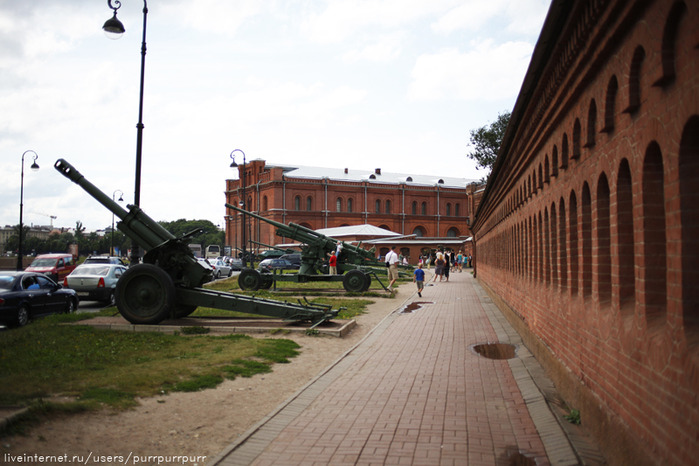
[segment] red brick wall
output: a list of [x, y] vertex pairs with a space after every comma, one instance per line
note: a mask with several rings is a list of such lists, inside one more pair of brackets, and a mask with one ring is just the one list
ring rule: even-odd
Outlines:
[[595, 430], [612, 463], [696, 464], [699, 453], [699, 171], [699, 5], [698, 1], [571, 2], [569, 21], [549, 39], [557, 44], [544, 59], [539, 57], [537, 82], [530, 87], [530, 97], [519, 96], [505, 152], [500, 156], [474, 224], [477, 253], [477, 275], [529, 335], [531, 344], [550, 354], [550, 370], [567, 389], [568, 403], [581, 408], [582, 421]]

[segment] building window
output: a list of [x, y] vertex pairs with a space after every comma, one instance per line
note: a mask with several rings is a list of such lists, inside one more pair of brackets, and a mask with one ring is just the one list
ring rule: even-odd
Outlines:
[[347, 201], [347, 212], [352, 213], [353, 211], [353, 199], [351, 198], [350, 197]]
[[377, 199], [375, 202], [375, 213], [379, 214], [380, 212], [381, 214], [381, 201]]
[[263, 196], [263, 211], [266, 212], [268, 211], [268, 198], [267, 196]]
[[618, 91], [618, 82], [616, 77], [614, 74], [610, 79], [607, 88], [605, 110], [604, 125], [602, 129], [603, 132], [611, 132], [614, 128], [614, 120], [616, 112], [616, 98]]
[[423, 215], [427, 215], [427, 204], [426, 202], [422, 202], [421, 207], [421, 214]]
[[412, 203], [412, 215], [417, 215], [417, 203], [418, 202], [414, 201]]
[[425, 233], [422, 227], [417, 227], [413, 230], [413, 234], [417, 237], [419, 238], [425, 236]]
[[628, 98], [629, 102], [628, 106], [625, 111], [628, 113], [634, 113], [639, 109], [641, 101], [641, 70], [643, 61], [645, 58], [645, 50], [640, 45], [635, 51], [632, 60], [629, 75], [629, 87], [628, 85], [629, 94]]
[[451, 203], [447, 203], [446, 206], [446, 216], [451, 216], [451, 207], [452, 207]]
[[299, 211], [301, 210], [301, 200], [300, 196], [296, 196], [294, 199], [294, 210]]
[[391, 214], [391, 202], [390, 200], [386, 200], [385, 203], [385, 213], [387, 214]]
[[457, 230], [454, 226], [447, 231], [447, 237], [453, 238], [458, 237], [459, 233], [458, 228]]
[[459, 215], [460, 217], [460, 205], [461, 204], [457, 203], [455, 205], [455, 210], [454, 215], [458, 217]]
[[336, 201], [336, 210], [337, 212], [341, 212], [342, 210], [342, 199], [338, 197]]
[[597, 114], [596, 103], [594, 99], [592, 99], [589, 106], [588, 115], [588, 119], [587, 138], [586, 142], [585, 147], [592, 147], [595, 145], [596, 127], [596, 120]]
[[306, 210], [308, 211], [312, 211], [312, 197], [310, 196], [308, 196], [306, 200]]

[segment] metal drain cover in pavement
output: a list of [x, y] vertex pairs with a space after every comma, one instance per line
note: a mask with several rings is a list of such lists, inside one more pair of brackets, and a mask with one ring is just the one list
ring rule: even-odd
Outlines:
[[483, 344], [477, 344], [471, 346], [472, 351], [481, 356], [491, 359], [510, 359], [515, 357], [515, 352], [516, 348], [514, 345], [502, 343], [487, 343]]

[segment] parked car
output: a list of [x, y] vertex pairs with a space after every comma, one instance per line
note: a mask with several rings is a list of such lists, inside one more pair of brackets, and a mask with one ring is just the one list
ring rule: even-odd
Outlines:
[[118, 280], [127, 269], [123, 265], [107, 263], [83, 263], [74, 270], [71, 274], [64, 278], [63, 284], [64, 288], [69, 288], [75, 290], [80, 298], [99, 301], [103, 302], [112, 306], [115, 305], [115, 291]]
[[127, 265], [120, 257], [112, 256], [97, 256], [91, 255], [86, 258], [83, 264], [114, 264], [126, 266]]
[[258, 271], [263, 272], [272, 272], [275, 270], [281, 270], [279, 271], [294, 269], [296, 268], [288, 261], [284, 259], [276, 258], [271, 258], [269, 259], [265, 259], [260, 262], [258, 266]]
[[229, 266], [230, 266], [232, 271], [240, 271], [244, 268], [243, 267], [242, 259], [236, 258], [229, 258], [228, 262], [227, 260]]
[[230, 266], [220, 259], [208, 259], [209, 263], [213, 269], [213, 275], [215, 279], [223, 277], [230, 277], [232, 270]]
[[77, 310], [79, 302], [79, 298], [74, 290], [64, 288], [43, 274], [34, 272], [16, 272], [0, 271], [0, 321], [7, 325], [24, 326], [33, 318], [43, 315], [57, 313], [71, 313]]
[[301, 254], [299, 253], [293, 253], [291, 254], [285, 254], [280, 257], [280, 259], [282, 259], [286, 260], [292, 264], [297, 269], [301, 267]]
[[42, 273], [46, 275], [57, 283], [62, 281], [64, 277], [71, 273], [76, 268], [75, 260], [71, 254], [63, 253], [57, 253], [55, 254], [46, 254], [38, 255], [26, 270], [24, 271]]

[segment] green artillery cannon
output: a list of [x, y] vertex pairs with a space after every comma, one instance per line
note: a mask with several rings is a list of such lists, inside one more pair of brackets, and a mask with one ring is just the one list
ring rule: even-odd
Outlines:
[[128, 212], [97, 188], [65, 160], [59, 158], [54, 166], [61, 173], [82, 188], [121, 220], [117, 225], [118, 229], [147, 251], [143, 258], [143, 263], [133, 265], [120, 277], [115, 291], [117, 307], [124, 318], [134, 324], [156, 324], [168, 318], [185, 317], [201, 306], [281, 318], [291, 321], [311, 321], [314, 327], [337, 316], [340, 310], [331, 310], [330, 306], [312, 304], [307, 301], [297, 304], [251, 297], [201, 288], [203, 284], [211, 280], [212, 270], [198, 262], [187, 245], [189, 236], [196, 234], [198, 230], [177, 238], [143, 212], [138, 206], [128, 205]]
[[[284, 224], [269, 219], [227, 203], [226, 207], [245, 214], [268, 223], [276, 227], [276, 234], [281, 237], [290, 238], [302, 243], [301, 260], [301, 266], [298, 273], [291, 274], [263, 273], [253, 269], [244, 269], [239, 276], [239, 284], [241, 289], [252, 290], [271, 287], [274, 281], [314, 282], [323, 281], [342, 281], [345, 290], [349, 292], [362, 292], [367, 290], [371, 284], [372, 276], [386, 289], [376, 273], [386, 271], [384, 262], [379, 262], [375, 257], [375, 247], [368, 250], [324, 235], [298, 224], [292, 223]], [[338, 249], [338, 245], [341, 246], [337, 262], [337, 275], [322, 274], [322, 267], [330, 254]]]

